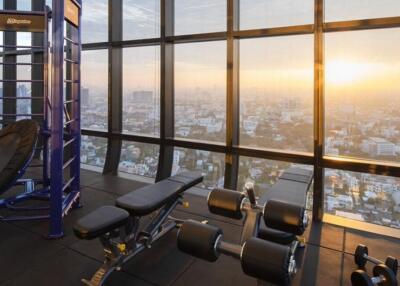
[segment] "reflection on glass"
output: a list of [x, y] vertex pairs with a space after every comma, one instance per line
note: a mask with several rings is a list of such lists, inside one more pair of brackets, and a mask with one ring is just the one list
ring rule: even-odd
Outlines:
[[338, 21], [353, 20], [375, 18], [400, 16], [400, 1], [396, 0], [350, 0], [352, 1], [344, 0], [325, 0], [325, 21], [327, 22]]
[[210, 189], [210, 190], [216, 187], [223, 187], [224, 181], [224, 173], [225, 165], [224, 161], [225, 155], [218, 153], [206, 151], [189, 149], [181, 148], [174, 148], [174, 154], [172, 175], [178, 174], [178, 173], [186, 171], [196, 171], [201, 172], [204, 177], [205, 175], [203, 182], [200, 186], [203, 188]]
[[326, 138], [325, 149], [325, 154], [336, 156], [343, 156], [388, 161], [398, 161], [400, 153], [400, 120], [398, 114], [400, 107], [400, 56], [397, 47], [400, 42], [400, 29], [386, 29], [326, 34], [325, 39], [325, 55], [326, 69], [325, 73], [326, 123], [325, 134]]
[[175, 35], [217, 32], [226, 31], [226, 11], [227, 7], [226, 0], [204, 0], [200, 1], [196, 0], [175, 0]]
[[226, 42], [206, 42], [208, 43], [182, 44], [175, 46], [175, 137], [203, 140], [225, 142], [226, 94]]
[[314, 20], [314, 0], [267, 0], [240, 0], [240, 30], [254, 29], [280, 27], [309, 24], [313, 24]]
[[108, 0], [83, 0], [82, 7], [82, 43], [102, 42], [106, 42], [108, 39]]
[[[262, 159], [258, 158], [246, 157], [242, 156], [239, 161], [238, 186], [238, 190], [242, 191], [245, 184], [249, 181], [254, 183], [256, 195], [260, 196], [267, 192], [276, 182], [285, 170], [291, 167], [296, 167], [309, 170], [312, 170], [312, 166], [290, 163], [286, 162]], [[309, 192], [310, 198], [312, 197], [312, 192]]]
[[160, 123], [160, 50], [159, 46], [150, 46], [144, 47], [127, 48], [123, 50], [124, 54], [123, 69], [123, 132], [139, 133], [153, 135], [159, 135]]
[[312, 152], [313, 148], [313, 47], [313, 37], [308, 35], [261, 39], [241, 40], [240, 47], [240, 144], [248, 146], [296, 151]]
[[82, 83], [81, 90], [81, 121], [82, 128], [96, 129], [101, 130], [107, 130], [108, 114], [108, 50], [94, 50], [92, 51], [82, 51], [81, 70]]
[[104, 166], [107, 149], [107, 139], [103, 138], [87, 136], [83, 135], [81, 138], [81, 154], [80, 158], [81, 160], [81, 164], [84, 165], [95, 167], [103, 168]]
[[400, 228], [400, 179], [396, 178], [360, 173], [339, 170], [325, 169], [325, 212], [342, 217], [396, 228]]
[[149, 38], [156, 38], [160, 36], [160, 0], [123, 0], [123, 36], [124, 40], [142, 39]]
[[121, 151], [121, 155], [118, 170], [125, 173], [133, 174], [148, 177], [155, 178], [157, 173], [158, 160], [159, 154], [159, 146], [151, 144], [134, 142], [123, 142]]

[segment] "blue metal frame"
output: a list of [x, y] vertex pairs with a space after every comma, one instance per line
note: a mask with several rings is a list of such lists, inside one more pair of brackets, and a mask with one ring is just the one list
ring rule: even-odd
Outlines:
[[[44, 106], [43, 119], [41, 126], [41, 134], [43, 138], [43, 154], [42, 179], [20, 179], [28, 168], [33, 166], [30, 161], [21, 170], [18, 177], [10, 187], [17, 185], [25, 185], [25, 192], [17, 196], [0, 200], [0, 208], [5, 208], [17, 211], [41, 211], [48, 210], [48, 214], [0, 217], [0, 221], [11, 221], [28, 220], [49, 219], [50, 226], [48, 238], [59, 238], [63, 236], [63, 217], [75, 206], [79, 206], [80, 190], [80, 89], [81, 34], [80, 26], [77, 27], [67, 21], [66, 25], [70, 25], [72, 30], [71, 37], [66, 37], [64, 7], [65, 1], [53, 0], [53, 12], [48, 10], [39, 14], [44, 16], [45, 20], [43, 51], [43, 77], [44, 91], [43, 102]], [[48, 29], [49, 17], [52, 21], [51, 78], [50, 94], [48, 88], [49, 71], [48, 66], [49, 60]], [[48, 206], [19, 207], [15, 204], [31, 199], [50, 201]], [[71, 67], [71, 78], [65, 78], [64, 63]], [[81, 23], [81, 1], [70, 0], [79, 8], [79, 23]], [[70, 59], [66, 57], [64, 51], [65, 43], [71, 47]], [[70, 150], [70, 158], [64, 158], [64, 152], [67, 146]], [[70, 84], [68, 100], [64, 90], [64, 86]], [[31, 13], [27, 12], [12, 11], [16, 14], [26, 15]], [[69, 168], [69, 178], [64, 178], [65, 170]], [[14, 114], [14, 117], [25, 116], [21, 114]], [[33, 16], [39, 13], [32, 11]], [[37, 188], [36, 185], [42, 185], [42, 188]], [[7, 15], [11, 11], [4, 11]]]

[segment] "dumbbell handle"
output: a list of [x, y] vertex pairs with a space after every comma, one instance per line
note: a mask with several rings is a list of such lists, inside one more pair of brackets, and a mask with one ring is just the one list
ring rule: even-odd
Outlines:
[[375, 264], [384, 264], [384, 262], [380, 260], [370, 256], [366, 254], [364, 254], [363, 257], [370, 262], [374, 263]]

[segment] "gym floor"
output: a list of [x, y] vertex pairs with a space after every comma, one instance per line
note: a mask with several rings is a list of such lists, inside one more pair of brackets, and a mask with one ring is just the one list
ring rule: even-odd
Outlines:
[[[97, 240], [83, 241], [76, 238], [72, 232], [72, 224], [80, 217], [101, 205], [113, 204], [116, 197], [146, 185], [142, 183], [113, 176], [106, 176], [90, 171], [82, 170], [82, 200], [84, 207], [73, 211], [65, 220], [65, 238], [58, 240], [45, 240], [42, 235], [46, 233], [47, 224], [43, 222], [0, 223], [0, 286], [38, 285], [43, 286], [81, 285], [80, 278], [90, 278], [102, 263], [102, 247]], [[107, 282], [108, 286], [141, 285], [219, 285], [257, 285], [256, 280], [243, 274], [239, 263], [234, 259], [223, 255], [215, 264], [199, 260], [179, 252], [176, 247], [176, 231], [173, 231], [154, 244], [152, 248], [143, 252], [124, 267], [123, 271], [113, 273]], [[306, 233], [307, 247], [299, 253], [300, 268], [292, 285], [350, 285], [350, 274], [355, 268], [352, 253], [358, 243], [366, 244], [373, 256], [383, 259], [389, 254], [400, 258], [399, 240], [378, 235], [361, 232], [331, 225], [313, 223]], [[184, 198], [190, 203], [190, 207], [186, 209], [179, 207], [173, 213], [174, 217], [206, 220], [222, 228], [227, 241], [239, 242], [241, 230], [241, 222], [215, 216], [208, 212], [204, 197], [189, 193]]]

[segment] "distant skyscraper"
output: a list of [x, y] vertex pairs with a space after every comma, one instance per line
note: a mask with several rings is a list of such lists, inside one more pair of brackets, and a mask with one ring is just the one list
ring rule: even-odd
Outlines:
[[135, 91], [130, 95], [129, 96], [128, 95], [127, 102], [132, 103], [138, 103], [151, 104], [153, 101], [153, 93], [152, 91], [148, 91], [142, 90], [140, 91]]
[[81, 97], [81, 104], [87, 106], [89, 106], [90, 102], [89, 95], [89, 89], [87, 88], [82, 88]]

